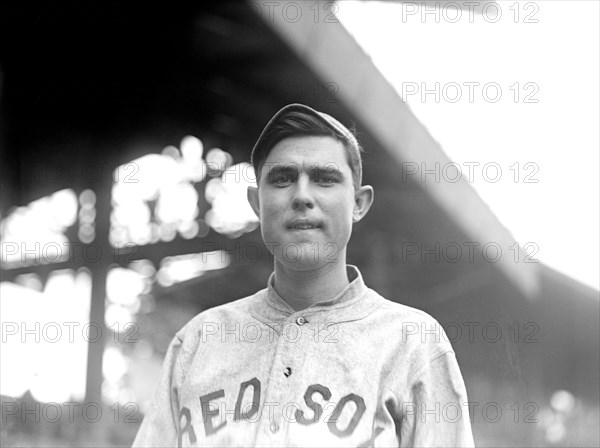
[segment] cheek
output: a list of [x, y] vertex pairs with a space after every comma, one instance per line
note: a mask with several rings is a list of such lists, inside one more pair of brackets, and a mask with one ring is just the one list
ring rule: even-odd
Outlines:
[[261, 232], [263, 235], [263, 237], [268, 237], [272, 239], [279, 226], [281, 214], [282, 209], [273, 202], [268, 199], [264, 202], [261, 202], [261, 208], [260, 206], [261, 216]]
[[262, 222], [272, 225], [277, 218], [281, 215], [282, 207], [275, 201], [267, 199], [266, 201], [261, 203], [261, 212]]
[[335, 207], [331, 208], [332, 212], [333, 223], [335, 228], [339, 231], [348, 231], [352, 226], [353, 209], [339, 203], [335, 205]]

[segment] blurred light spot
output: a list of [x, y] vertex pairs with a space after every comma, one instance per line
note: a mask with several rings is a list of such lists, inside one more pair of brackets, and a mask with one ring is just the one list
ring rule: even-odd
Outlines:
[[143, 245], [147, 244], [151, 241], [152, 235], [151, 236], [152, 230], [149, 226], [140, 226], [130, 229], [130, 235], [131, 241], [137, 245]]
[[85, 206], [80, 209], [79, 215], [79, 219], [81, 223], [82, 222], [86, 224], [91, 223], [93, 223], [96, 217], [96, 212], [94, 208], [86, 208]]
[[89, 189], [86, 189], [81, 192], [79, 196], [79, 202], [82, 207], [94, 207], [96, 203], [96, 196], [93, 190]]
[[127, 239], [127, 231], [124, 227], [116, 226], [111, 226], [109, 236], [109, 241], [111, 245], [116, 246], [123, 245], [128, 242]]
[[1, 266], [8, 269], [18, 267], [62, 262], [69, 259], [70, 253], [69, 241], [65, 235], [66, 229], [74, 224], [77, 218], [78, 199], [72, 189], [65, 189], [32, 202], [26, 206], [19, 207], [2, 220], [0, 238], [4, 242]]
[[[188, 135], [181, 140], [181, 157], [178, 149], [172, 146], [165, 147], [161, 154], [149, 154], [122, 165], [115, 170], [112, 198], [111, 226], [109, 240], [114, 246], [131, 242], [140, 245], [162, 241], [169, 242], [176, 238], [178, 232], [185, 239], [207, 236], [211, 228], [233, 239], [258, 227], [258, 220], [247, 203], [246, 190], [248, 185], [255, 185], [255, 175], [249, 163], [232, 166], [233, 158], [229, 153], [218, 148], [211, 149], [206, 155], [206, 162], [202, 158], [204, 149], [202, 141], [196, 137]], [[213, 207], [205, 216], [199, 219], [199, 196], [195, 183], [205, 180], [207, 172], [207, 163], [211, 176], [221, 176], [209, 181], [205, 189], [205, 198]], [[84, 238], [90, 238], [87, 234], [81, 233]]]
[[208, 181], [205, 187], [205, 197], [208, 202], [212, 203], [218, 196], [226, 193], [226, 189], [223, 182], [220, 178], [213, 178]]
[[181, 155], [176, 147], [172, 146], [168, 146], [163, 149], [161, 153], [162, 155], [170, 157], [176, 160], [180, 159]]
[[220, 185], [216, 184], [216, 180], [210, 182], [205, 193], [206, 199], [211, 203], [212, 207], [205, 215], [205, 219], [209, 226], [219, 233], [224, 234], [232, 238], [236, 238], [258, 227], [258, 218], [250, 206], [247, 199], [247, 187], [257, 185], [252, 181], [254, 174], [252, 166], [246, 163], [242, 163], [232, 166], [223, 172]]
[[565, 390], [557, 390], [552, 396], [550, 402], [553, 409], [558, 412], [566, 413], [570, 413], [573, 409], [575, 404], [575, 400], [573, 395], [569, 392]]
[[199, 229], [199, 226], [197, 222], [193, 221], [191, 222], [184, 222], [180, 227], [178, 230], [181, 235], [184, 239], [191, 239], [195, 237], [198, 233]]
[[539, 415], [539, 420], [540, 424], [544, 427], [547, 427], [553, 423], [555, 419], [555, 414], [551, 409], [547, 407], [543, 407], [540, 412]]
[[169, 276], [167, 270], [163, 270], [158, 272], [157, 276], [157, 280], [160, 285], [164, 287], [168, 287], [173, 285], [174, 283], [173, 279]]
[[68, 227], [74, 224], [78, 206], [76, 197], [74, 191], [70, 189], [66, 189], [57, 192], [50, 196], [50, 206], [52, 210], [52, 214], [55, 221], [64, 227]]
[[102, 382], [102, 398], [105, 403], [113, 403], [118, 402], [118, 398], [120, 387], [118, 383], [106, 380]]
[[41, 292], [43, 289], [43, 285], [40, 278], [38, 274], [32, 273], [23, 274], [19, 275], [15, 278], [15, 283], [16, 283], [25, 287], [32, 290]]
[[85, 244], [88, 244], [94, 241], [95, 237], [95, 226], [96, 210], [94, 206], [96, 199], [94, 192], [88, 189], [83, 191], [80, 195], [79, 200], [81, 207], [78, 214], [79, 220], [79, 225], [78, 236], [79, 240]]
[[226, 268], [230, 263], [230, 258], [228, 253], [224, 251], [215, 251], [213, 252], [207, 252], [169, 257], [164, 258], [161, 262], [161, 266], [157, 275], [158, 281], [161, 285], [167, 287], [173, 284], [201, 276], [206, 271]]
[[198, 199], [198, 194], [194, 187], [188, 183], [181, 183], [179, 184], [166, 186], [161, 189], [161, 193], [156, 206], [156, 215], [161, 222], [170, 223], [177, 223], [181, 221], [189, 221], [193, 220], [197, 217], [198, 211], [197, 203]]
[[144, 277], [138, 273], [130, 269], [122, 268], [113, 268], [108, 272], [106, 288], [107, 297], [111, 302], [125, 306], [133, 305], [138, 300], [138, 296], [143, 292], [144, 286]]
[[95, 236], [95, 229], [93, 225], [87, 224], [83, 224], [80, 228], [78, 232], [78, 237], [82, 242], [87, 244], [92, 242], [94, 240]]
[[158, 233], [161, 240], [167, 242], [171, 241], [175, 238], [177, 231], [176, 227], [170, 224], [161, 224], [158, 229]]
[[142, 202], [133, 202], [128, 204], [118, 205], [113, 208], [113, 214], [117, 224], [125, 225], [126, 224], [131, 227], [144, 226], [150, 221], [150, 211], [147, 205]]
[[[91, 288], [91, 277], [88, 270], [81, 269], [76, 272], [72, 270], [57, 270], [50, 273], [42, 292], [13, 283], [5, 282], [0, 283], [0, 315], [4, 324], [13, 322], [18, 328], [3, 328], [2, 361], [0, 365], [0, 394], [19, 398], [29, 389], [35, 399], [44, 402], [60, 402], [83, 399], [85, 394], [87, 363], [88, 340], [83, 330], [89, 323]], [[32, 282], [38, 283], [32, 275], [22, 277], [25, 284]]]
[[112, 347], [105, 348], [103, 359], [103, 366], [102, 368], [104, 376], [109, 383], [117, 382], [127, 371], [127, 361], [119, 349]]
[[129, 309], [121, 305], [115, 304], [109, 304], [106, 309], [105, 314], [105, 322], [106, 326], [116, 332], [121, 332], [127, 329], [125, 326], [133, 321], [133, 316]]
[[206, 164], [202, 158], [203, 150], [203, 144], [198, 138], [191, 136], [185, 136], [181, 142], [181, 150], [183, 157], [183, 162], [182, 167], [185, 173], [185, 177], [192, 182], [200, 182], [206, 177]]
[[203, 152], [203, 145], [201, 141], [197, 138], [193, 136], [185, 136], [181, 142], [181, 150], [182, 154], [186, 161], [193, 162], [197, 160], [202, 158]]
[[148, 279], [152, 278], [156, 274], [156, 270], [151, 260], [144, 259], [140, 259], [133, 262], [129, 264], [129, 268], [137, 272], [141, 275]]
[[213, 148], [207, 153], [206, 158], [206, 163], [211, 177], [219, 176], [232, 164], [233, 160], [231, 155], [227, 152], [219, 148]]
[[30, 391], [35, 400], [43, 403], [56, 402], [62, 403], [70, 400], [71, 396], [71, 386], [64, 379], [61, 370], [55, 367], [54, 369], [50, 369], [42, 375], [36, 375], [30, 387]]
[[558, 443], [564, 438], [566, 433], [566, 429], [563, 423], [558, 421], [551, 424], [546, 430], [546, 439], [551, 443]]
[[145, 201], [156, 199], [161, 185], [176, 183], [182, 180], [178, 163], [174, 159], [157, 154], [148, 154], [118, 167], [115, 171], [115, 182], [113, 186], [113, 198], [119, 203], [125, 203], [142, 200]]

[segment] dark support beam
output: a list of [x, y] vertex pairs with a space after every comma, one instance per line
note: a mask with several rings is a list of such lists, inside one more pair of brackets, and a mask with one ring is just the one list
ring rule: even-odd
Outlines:
[[90, 333], [88, 353], [85, 403], [102, 403], [102, 364], [107, 330], [104, 322], [106, 293], [106, 281], [109, 267], [112, 261], [111, 250], [109, 239], [111, 203], [111, 192], [112, 180], [110, 176], [106, 176], [96, 191], [96, 242], [100, 245], [101, 255], [96, 263], [88, 264], [91, 270], [92, 284], [90, 315], [90, 332], [94, 332], [94, 328], [101, 332], [101, 336], [96, 340], [93, 333]]

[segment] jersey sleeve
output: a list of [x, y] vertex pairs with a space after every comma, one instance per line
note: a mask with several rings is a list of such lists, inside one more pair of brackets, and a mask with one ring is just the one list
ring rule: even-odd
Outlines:
[[179, 424], [179, 406], [177, 392], [177, 385], [182, 383], [183, 373], [180, 358], [180, 353], [182, 342], [180, 336], [175, 336], [168, 349], [163, 364], [161, 377], [151, 405], [143, 420], [132, 446], [141, 448], [160, 447], [172, 447], [177, 446], [177, 435]]
[[400, 430], [400, 447], [474, 447], [466, 388], [455, 356], [454, 351], [447, 351], [433, 359], [417, 373], [409, 385], [410, 390], [408, 402], [402, 403], [402, 422]]

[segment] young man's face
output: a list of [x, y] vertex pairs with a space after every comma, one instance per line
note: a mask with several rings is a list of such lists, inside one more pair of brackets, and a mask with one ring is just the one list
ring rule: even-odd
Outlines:
[[265, 243], [278, 262], [295, 269], [306, 269], [333, 262], [346, 263], [346, 246], [350, 238], [353, 223], [361, 219], [367, 212], [373, 198], [372, 188], [366, 185], [355, 191], [351, 169], [348, 163], [344, 147], [342, 143], [330, 137], [312, 136], [299, 136], [285, 139], [276, 144], [269, 153], [262, 167], [258, 190], [251, 187], [248, 193], [248, 198], [254, 210], [260, 218], [262, 235]]

